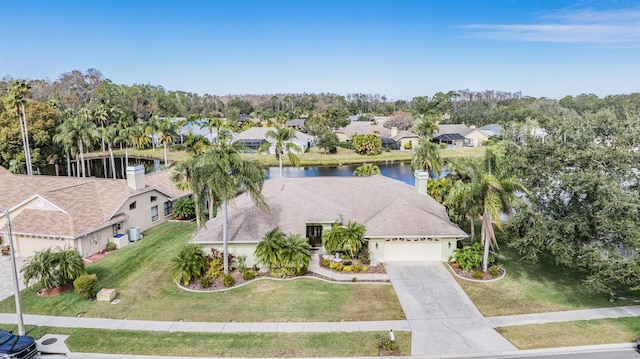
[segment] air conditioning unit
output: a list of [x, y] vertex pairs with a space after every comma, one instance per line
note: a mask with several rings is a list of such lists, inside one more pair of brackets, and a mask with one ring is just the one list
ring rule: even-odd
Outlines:
[[135, 227], [131, 227], [128, 229], [129, 233], [129, 241], [131, 242], [135, 242], [141, 239], [140, 227], [134, 226]]

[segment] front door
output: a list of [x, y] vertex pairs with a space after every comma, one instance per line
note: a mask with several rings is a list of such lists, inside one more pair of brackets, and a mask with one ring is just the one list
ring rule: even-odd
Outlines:
[[322, 226], [320, 225], [307, 225], [306, 237], [307, 237], [311, 246], [311, 247], [315, 247], [317, 248], [322, 247]]

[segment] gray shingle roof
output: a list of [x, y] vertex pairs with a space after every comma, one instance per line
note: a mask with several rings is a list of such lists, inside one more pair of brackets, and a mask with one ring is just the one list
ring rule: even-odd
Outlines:
[[463, 124], [441, 124], [439, 125], [438, 126], [438, 131], [437, 135], [452, 134], [461, 134], [459, 135], [464, 136], [474, 130]]
[[[229, 240], [239, 242], [259, 242], [266, 232], [278, 226], [286, 233], [296, 233], [304, 235], [307, 223], [331, 223], [342, 217], [345, 224], [353, 220], [366, 226], [366, 237], [408, 237], [412, 236], [431, 237], [467, 237], [466, 233], [449, 220], [445, 208], [431, 197], [417, 193], [414, 187], [393, 179], [381, 176], [371, 177], [311, 177], [281, 178], [265, 181], [263, 194], [269, 206], [268, 212], [264, 212], [255, 206], [247, 194], [241, 194], [229, 208]], [[206, 223], [206, 226], [197, 232], [192, 241], [196, 243], [218, 242], [222, 240], [222, 222], [221, 215]]]

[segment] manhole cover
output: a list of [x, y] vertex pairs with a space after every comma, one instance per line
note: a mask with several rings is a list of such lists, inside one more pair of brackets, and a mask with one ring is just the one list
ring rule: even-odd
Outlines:
[[49, 345], [53, 344], [57, 342], [57, 338], [51, 338], [47, 339], [41, 342], [42, 345]]

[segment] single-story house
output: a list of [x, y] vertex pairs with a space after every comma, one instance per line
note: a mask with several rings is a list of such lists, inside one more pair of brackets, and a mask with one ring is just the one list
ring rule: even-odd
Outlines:
[[438, 130], [432, 141], [440, 144], [444, 143], [452, 147], [473, 147], [480, 146], [491, 137], [500, 135], [503, 130], [501, 126], [496, 124], [489, 125], [478, 128], [473, 127], [469, 127], [463, 124], [438, 124]]
[[[137, 240], [140, 233], [170, 219], [173, 213], [173, 202], [179, 198], [190, 196], [189, 192], [178, 190], [171, 179], [172, 169], [145, 175], [144, 166], [127, 166], [127, 179], [82, 178], [57, 176], [31, 176], [12, 174], [0, 166], [0, 208], [9, 210], [14, 248], [20, 257], [28, 257], [39, 251], [49, 248], [62, 247], [75, 248], [84, 258], [103, 250], [108, 242], [115, 242], [118, 247], [126, 246], [131, 241]], [[4, 210], [0, 214], [0, 232], [3, 237], [3, 244], [8, 238], [7, 219]]]
[[306, 121], [308, 119], [303, 118], [299, 118], [297, 119], [293, 119], [286, 122], [285, 126], [293, 128], [299, 131], [303, 129]]
[[[262, 193], [268, 206], [268, 211], [263, 211], [255, 205], [247, 193], [241, 194], [230, 204], [228, 216], [229, 250], [236, 255], [246, 254], [249, 266], [255, 264], [254, 251], [266, 232], [278, 226], [284, 232], [306, 236], [313, 247], [322, 247], [321, 233], [337, 221], [346, 225], [352, 220], [365, 226], [365, 233], [371, 257], [381, 262], [392, 261], [446, 261], [456, 247], [456, 242], [469, 236], [449, 219], [445, 207], [426, 194], [427, 172], [417, 171], [415, 188], [400, 181], [382, 176], [364, 177], [310, 177], [278, 178], [265, 181]], [[196, 233], [190, 242], [198, 244], [207, 252], [212, 248], [223, 249], [223, 219], [220, 213]]]
[[[270, 142], [271, 144], [268, 152], [271, 154], [275, 154], [275, 140], [272, 138], [267, 138], [266, 133], [271, 130], [276, 131], [275, 127], [252, 127], [245, 131], [238, 134], [238, 135], [234, 140], [234, 142], [239, 142], [249, 149], [256, 151], [263, 143]], [[299, 131], [295, 131], [295, 137], [289, 141], [296, 145], [301, 149], [300, 153], [306, 152], [308, 148], [314, 145], [315, 141], [313, 137]]]
[[395, 150], [399, 149], [408, 150], [417, 145], [420, 140], [419, 136], [408, 131], [398, 131], [396, 127], [388, 128], [383, 126], [384, 121], [376, 122], [356, 121], [358, 122], [352, 122], [348, 125], [335, 131], [339, 141], [343, 142], [350, 141], [354, 135], [375, 134], [382, 142], [382, 149], [390, 148]]

